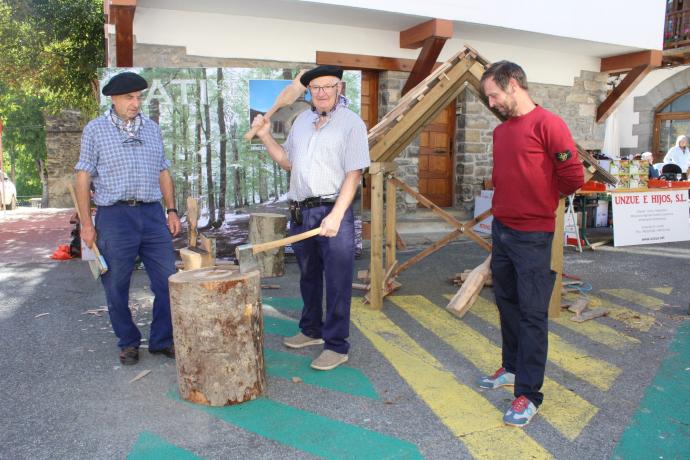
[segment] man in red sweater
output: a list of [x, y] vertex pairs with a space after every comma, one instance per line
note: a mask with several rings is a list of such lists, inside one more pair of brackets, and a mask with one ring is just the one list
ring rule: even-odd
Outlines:
[[500, 315], [502, 340], [502, 367], [491, 376], [481, 377], [478, 386], [488, 389], [514, 385], [515, 400], [504, 416], [504, 423], [515, 426], [526, 426], [537, 412], [543, 399], [542, 388], [547, 354], [548, 328], [548, 307], [556, 276], [550, 268], [551, 245], [555, 229], [555, 214], [560, 196], [571, 194], [584, 184], [584, 175], [570, 131], [562, 119], [534, 103], [530, 97], [525, 73], [521, 67], [508, 61], [500, 61], [491, 65], [482, 76], [481, 88], [490, 106], [508, 119], [493, 132], [493, 154], [494, 162], [492, 180], [494, 185], [492, 239], [493, 246], [491, 265], [495, 296]]

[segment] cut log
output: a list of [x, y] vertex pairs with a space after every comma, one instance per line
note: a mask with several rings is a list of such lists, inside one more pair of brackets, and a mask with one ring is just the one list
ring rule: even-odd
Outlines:
[[[249, 226], [249, 241], [252, 245], [283, 239], [286, 235], [287, 217], [281, 214], [265, 213], [255, 213], [250, 215]], [[257, 261], [261, 276], [266, 277], [284, 276], [284, 247], [281, 247], [253, 255]]]
[[187, 214], [188, 236], [188, 247], [196, 247], [197, 241], [198, 232], [197, 228], [197, 224], [199, 216], [198, 205], [198, 199], [191, 197], [187, 197]]
[[215, 257], [216, 249], [216, 243], [215, 238], [209, 238], [203, 235], [199, 235], [200, 248], [196, 247], [182, 248], [180, 250], [180, 255], [184, 265], [184, 270], [190, 270], [214, 266], [216, 261]]
[[222, 406], [240, 403], [264, 394], [266, 387], [265, 369], [263, 351], [263, 323], [260, 293], [260, 277], [258, 271], [241, 274], [237, 268], [225, 266], [179, 272], [169, 278], [173, 330], [176, 352], [176, 361], [179, 392], [182, 398], [195, 403], [213, 406]]
[[452, 313], [461, 318], [462, 318], [471, 307], [485, 283], [487, 279], [491, 274], [490, 264], [491, 256], [488, 256], [484, 262], [474, 269], [472, 271], [462, 286], [448, 304], [446, 308]]

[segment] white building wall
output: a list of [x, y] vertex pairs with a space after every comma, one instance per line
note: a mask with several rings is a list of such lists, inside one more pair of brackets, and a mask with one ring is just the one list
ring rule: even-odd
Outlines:
[[356, 7], [487, 25], [591, 41], [637, 47], [645, 49], [662, 49], [662, 41], [666, 2], [662, 0], [579, 0], [575, 1], [529, 0], [514, 1], [504, 0], [305, 0], [309, 2]]
[[[135, 17], [134, 32], [138, 43], [161, 45], [184, 46], [190, 55], [244, 59], [257, 59], [314, 63], [316, 50], [325, 51], [416, 59], [420, 50], [408, 50], [399, 48], [399, 31], [360, 28], [329, 24], [319, 24], [267, 18], [236, 16], [208, 13], [138, 7]], [[600, 59], [589, 56], [473, 40], [471, 35], [458, 39], [452, 39], [446, 42], [439, 60], [445, 60], [461, 49], [465, 43], [473, 47], [483, 56], [490, 61], [506, 59], [519, 63], [525, 70], [531, 82], [572, 86], [574, 78], [579, 76], [581, 70], [599, 71]]]
[[639, 114], [634, 111], [634, 97], [643, 96], [665, 80], [675, 74], [688, 68], [688, 66], [680, 66], [671, 68], [659, 69], [653, 71], [643, 79], [643, 80], [620, 105], [611, 116], [616, 117], [619, 129], [620, 147], [637, 149], [638, 145], [638, 136], [632, 134], [633, 126], [639, 123]]

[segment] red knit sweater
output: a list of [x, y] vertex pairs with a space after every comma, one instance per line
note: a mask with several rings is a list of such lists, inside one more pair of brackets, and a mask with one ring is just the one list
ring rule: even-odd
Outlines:
[[555, 211], [558, 205], [559, 194], [567, 195], [572, 193], [584, 184], [584, 172], [568, 127], [561, 118], [537, 105], [536, 108], [525, 115], [509, 119], [495, 129], [493, 135], [493, 152], [494, 162], [492, 179], [495, 190], [492, 203], [493, 215], [505, 225], [519, 231], [542, 231], [553, 232], [555, 228]]

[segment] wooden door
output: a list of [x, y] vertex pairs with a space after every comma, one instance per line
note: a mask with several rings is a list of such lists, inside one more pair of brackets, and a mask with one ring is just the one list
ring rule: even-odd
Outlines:
[[418, 173], [419, 182], [418, 191], [439, 207], [449, 207], [453, 205], [453, 179], [454, 175], [453, 160], [453, 143], [455, 128], [455, 100], [426, 126], [420, 134], [419, 164]]

